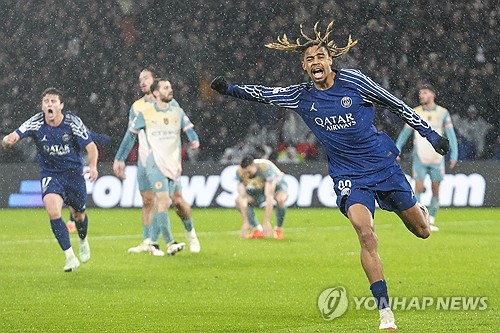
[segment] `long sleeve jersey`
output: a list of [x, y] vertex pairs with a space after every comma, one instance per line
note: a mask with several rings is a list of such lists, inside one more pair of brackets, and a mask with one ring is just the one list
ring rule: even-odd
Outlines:
[[323, 147], [328, 159], [329, 173], [333, 179], [340, 176], [358, 177], [372, 175], [379, 179], [387, 178], [394, 172], [394, 168], [388, 168], [395, 164], [395, 158], [399, 155], [399, 151], [389, 136], [383, 132], [378, 132], [373, 123], [375, 112], [374, 106], [378, 105], [397, 114], [409, 125], [426, 138], [436, 140], [439, 136], [414, 110], [358, 70], [352, 69], [334, 70], [336, 74], [333, 86], [326, 90], [318, 90], [311, 81], [286, 87], [267, 87], [259, 85], [229, 85], [226, 94], [237, 98], [271, 104], [282, 107], [291, 109], [298, 113], [317, 138]]

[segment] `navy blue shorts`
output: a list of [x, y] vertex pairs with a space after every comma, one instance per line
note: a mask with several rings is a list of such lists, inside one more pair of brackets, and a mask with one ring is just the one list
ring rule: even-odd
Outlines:
[[396, 164], [394, 167], [394, 173], [387, 178], [382, 180], [367, 176], [361, 177], [350, 177], [342, 176], [334, 179], [334, 189], [337, 195], [337, 204], [342, 213], [347, 217], [347, 212], [350, 206], [358, 203], [367, 207], [374, 217], [375, 205], [375, 201], [378, 203], [379, 207], [385, 210], [400, 212], [412, 207], [417, 203], [413, 190], [400, 166]]
[[80, 171], [71, 171], [71, 172], [43, 174], [41, 180], [42, 194], [42, 198], [49, 193], [53, 193], [61, 195], [65, 204], [72, 207], [76, 212], [84, 212], [86, 208], [87, 195], [86, 182]]

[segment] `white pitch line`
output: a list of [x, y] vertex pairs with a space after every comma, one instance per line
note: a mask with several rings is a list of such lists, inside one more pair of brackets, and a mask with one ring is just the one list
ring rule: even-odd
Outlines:
[[[321, 230], [334, 231], [352, 229], [352, 226], [346, 221], [346, 225], [338, 226], [312, 227], [299, 227], [285, 228], [286, 232], [289, 233], [306, 232], [310, 230]], [[35, 243], [55, 242], [56, 240], [47, 235], [47, 238], [39, 239], [30, 239], [14, 240], [0, 239], [0, 245], [26, 244]], [[140, 240], [142, 234], [138, 234], [134, 235], [117, 235], [95, 236], [90, 235], [89, 238], [91, 241], [98, 240], [135, 239]], [[486, 224], [491, 223], [499, 223], [499, 220], [468, 220], [464, 221], [455, 222], [451, 221], [443, 221], [438, 224], [440, 225], [446, 224], [461, 225], [484, 223]], [[241, 232], [238, 230], [233, 230], [229, 231], [215, 231], [197, 232], [198, 236], [210, 236], [223, 234], [230, 235], [237, 235]], [[375, 221], [376, 229], [388, 229], [394, 227], [396, 224], [387, 224], [377, 225]], [[183, 237], [185, 233], [174, 233], [174, 236], [179, 237]], [[71, 234], [72, 238], [73, 238], [78, 236]]]

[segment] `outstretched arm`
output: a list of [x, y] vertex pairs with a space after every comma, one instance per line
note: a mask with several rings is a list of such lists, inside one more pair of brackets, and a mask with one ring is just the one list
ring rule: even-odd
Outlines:
[[286, 108], [290, 108], [294, 109], [298, 107], [299, 97], [305, 87], [306, 87], [307, 83], [285, 87], [267, 87], [260, 85], [233, 85], [228, 83], [224, 77], [220, 76], [212, 80], [211, 87], [223, 95], [227, 95], [241, 99], [274, 105]]
[[10, 148], [20, 140], [20, 138], [19, 134], [15, 131], [5, 136], [2, 141], [2, 146], [7, 149]]
[[388, 109], [392, 112], [397, 114], [407, 124], [417, 131], [420, 135], [428, 140], [439, 154], [444, 155], [449, 151], [449, 141], [440, 135], [429, 126], [414, 110], [392, 94], [358, 70], [348, 69], [342, 72], [338, 79], [353, 85], [357, 90], [365, 101], [376, 104]]

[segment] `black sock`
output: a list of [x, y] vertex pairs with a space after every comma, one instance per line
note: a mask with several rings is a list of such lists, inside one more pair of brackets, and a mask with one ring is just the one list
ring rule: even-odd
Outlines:
[[370, 285], [370, 289], [372, 292], [374, 298], [379, 310], [381, 310], [385, 308], [390, 308], [388, 293], [386, 282], [385, 280], [379, 280]]
[[85, 217], [83, 221], [82, 222], [76, 221], [75, 220], [75, 225], [78, 232], [79, 238], [83, 240], [87, 236], [88, 222], [88, 218], [86, 214], [85, 213]]

